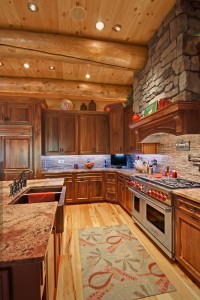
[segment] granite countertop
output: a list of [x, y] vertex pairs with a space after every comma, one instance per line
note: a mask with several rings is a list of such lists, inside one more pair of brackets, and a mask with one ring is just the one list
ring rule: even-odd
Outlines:
[[0, 226], [2, 226], [1, 240], [0, 251], [0, 267], [10, 266], [14, 264], [29, 263], [33, 263], [43, 261], [45, 257], [47, 250], [49, 238], [51, 233], [54, 222], [55, 215], [57, 207], [57, 202], [49, 202], [47, 203], [28, 204], [18, 205], [8, 205], [3, 208], [3, 217]]
[[175, 190], [173, 193], [176, 195], [181, 196], [185, 198], [193, 201], [196, 202], [200, 203], [200, 188], [193, 188], [191, 189], [183, 189]]
[[9, 186], [10, 183], [12, 183], [12, 181], [2, 181], [0, 185], [0, 195], [2, 195], [2, 198], [1, 205], [7, 205], [22, 194], [29, 188], [31, 187], [44, 186], [63, 186], [64, 182], [64, 178], [55, 178], [53, 179], [39, 179], [27, 180], [27, 187], [24, 187], [20, 192], [13, 196], [9, 196], [10, 191]]
[[12, 181], [5, 181], [1, 182], [0, 191], [2, 200], [0, 209], [1, 209], [2, 216], [0, 223], [1, 230], [0, 235], [1, 242], [0, 247], [0, 267], [23, 263], [30, 263], [43, 261], [47, 251], [48, 243], [51, 234], [58, 203], [56, 202], [48, 202], [29, 204], [21, 204], [7, 205], [13, 200], [25, 192], [28, 188], [38, 186], [63, 186], [64, 178], [60, 178], [56, 179], [45, 179], [27, 180], [27, 187], [20, 191], [17, 195], [9, 197], [9, 185]]
[[136, 174], [137, 171], [133, 168], [98, 168], [87, 169], [85, 168], [80, 168], [78, 169], [72, 169], [60, 170], [56, 169], [52, 170], [44, 170], [43, 169], [42, 174], [57, 174], [62, 173], [60, 174], [74, 173], [91, 172], [115, 172], [126, 175], [131, 175], [129, 176]]

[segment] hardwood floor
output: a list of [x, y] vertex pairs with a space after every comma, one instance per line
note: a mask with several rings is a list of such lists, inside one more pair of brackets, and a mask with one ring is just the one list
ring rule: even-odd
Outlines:
[[[138, 239], [148, 251], [172, 283], [177, 290], [176, 292], [149, 297], [142, 299], [155, 300], [193, 300], [200, 299], [200, 291], [196, 285], [194, 285], [175, 263], [171, 264], [140, 230], [133, 222], [131, 218], [119, 205], [115, 205], [108, 203], [97, 203], [95, 204], [86, 204], [65, 206], [65, 232], [63, 237], [62, 252], [60, 270], [58, 281], [57, 294], [57, 300], [83, 300], [82, 291], [81, 266], [80, 258], [79, 254], [78, 233], [79, 228], [127, 224]], [[112, 300], [117, 300], [117, 297]]]

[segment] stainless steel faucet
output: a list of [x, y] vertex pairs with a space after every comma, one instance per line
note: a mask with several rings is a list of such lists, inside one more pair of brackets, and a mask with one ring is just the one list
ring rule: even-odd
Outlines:
[[27, 173], [32, 173], [34, 177], [36, 177], [34, 171], [30, 169], [26, 169], [24, 170], [23, 170], [20, 176], [20, 179], [18, 180], [17, 181], [14, 177], [13, 183], [9, 184], [10, 190], [10, 195], [8, 196], [12, 196], [19, 192], [23, 187], [26, 187], [27, 183], [27, 177], [24, 175]]
[[27, 177], [24, 175], [27, 173], [32, 173], [34, 178], [35, 176], [36, 178], [36, 176], [33, 170], [29, 169], [26, 169], [22, 171], [20, 178], [20, 182], [22, 183], [22, 187], [26, 187], [27, 183]]

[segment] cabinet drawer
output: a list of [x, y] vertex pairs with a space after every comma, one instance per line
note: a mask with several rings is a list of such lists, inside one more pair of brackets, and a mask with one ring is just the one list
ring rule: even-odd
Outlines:
[[125, 177], [122, 175], [118, 175], [118, 183], [120, 183], [124, 184]]
[[115, 192], [110, 191], [106, 191], [106, 198], [107, 200], [116, 201], [117, 199], [117, 193]]
[[80, 173], [82, 174], [78, 174], [77, 173], [76, 178], [79, 180], [92, 179], [90, 178], [96, 179], [101, 178], [102, 180], [103, 176], [102, 173]]
[[176, 200], [176, 207], [181, 211], [186, 213], [191, 216], [196, 218], [200, 218], [200, 205], [198, 203], [190, 201], [180, 197], [177, 197]]
[[108, 183], [107, 181], [106, 188], [107, 191], [115, 192], [117, 188], [115, 183]]
[[117, 179], [117, 173], [112, 173], [108, 172], [110, 173], [105, 173], [105, 179], [108, 183], [108, 181], [111, 182], [115, 182]]

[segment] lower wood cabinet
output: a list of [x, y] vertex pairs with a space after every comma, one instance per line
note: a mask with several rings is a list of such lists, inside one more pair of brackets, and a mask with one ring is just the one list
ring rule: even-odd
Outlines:
[[89, 201], [93, 202], [98, 201], [102, 201], [104, 197], [104, 187], [103, 176], [102, 172], [88, 172], [86, 173], [81, 173], [75, 174], [75, 202], [89, 202]]
[[104, 178], [105, 182], [105, 200], [109, 201], [110, 202], [117, 202], [117, 173], [115, 172], [105, 172]]
[[200, 241], [200, 204], [179, 196], [176, 196], [175, 201], [176, 211], [175, 209], [176, 220], [175, 224], [176, 228], [176, 259], [178, 262], [184, 269], [198, 286], [200, 286], [200, 261], [199, 257]]
[[129, 183], [130, 179], [129, 176], [127, 176], [119, 174], [118, 177], [118, 200], [121, 206], [130, 214], [131, 214], [132, 210], [132, 193], [129, 189]]
[[59, 261], [61, 242], [61, 235], [55, 233], [55, 230], [53, 230], [49, 240], [47, 252], [45, 257], [43, 261], [39, 262], [17, 264], [3, 268], [0, 268], [0, 299], [3, 300], [45, 300], [53, 300], [55, 299], [58, 276], [59, 265]]

